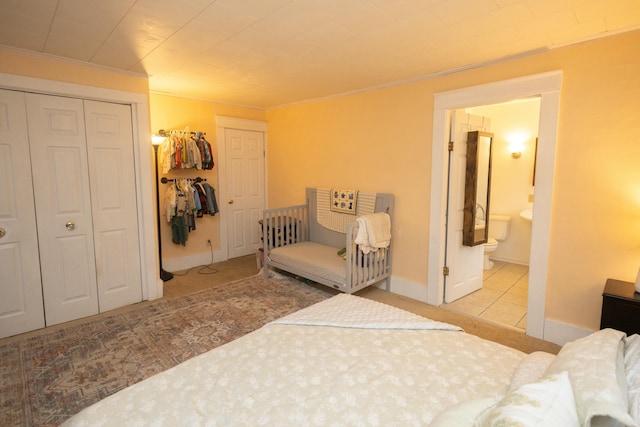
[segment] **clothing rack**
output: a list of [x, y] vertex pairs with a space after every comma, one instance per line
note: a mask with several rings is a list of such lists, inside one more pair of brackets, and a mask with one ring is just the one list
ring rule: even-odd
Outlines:
[[165, 177], [161, 178], [161, 180], [163, 184], [171, 183], [175, 183], [178, 179], [186, 179], [196, 182], [194, 183], [205, 182], [208, 180], [205, 178], [200, 177], [192, 178], [181, 178], [169, 179]]
[[191, 135], [200, 134], [204, 136], [207, 136], [206, 132], [198, 132], [182, 130], [168, 130], [160, 129], [158, 132], [159, 135], [165, 137], [170, 136], [171, 133], [188, 133]]
[[203, 177], [187, 178], [177, 177], [171, 179], [164, 177], [160, 180], [164, 184], [171, 183], [166, 188], [164, 197], [165, 201], [164, 211], [167, 221], [171, 224], [172, 236], [172, 242], [176, 244], [186, 245], [187, 240], [190, 232], [196, 230], [196, 218], [200, 218], [207, 214], [211, 216], [216, 215], [219, 211], [215, 197], [215, 190]]

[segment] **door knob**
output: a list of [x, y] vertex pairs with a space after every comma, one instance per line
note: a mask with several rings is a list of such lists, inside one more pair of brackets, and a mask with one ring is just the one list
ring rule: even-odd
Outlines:
[[233, 204], [234, 202], [234, 200], [233, 199], [229, 199], [228, 202], [228, 204]]
[[65, 226], [67, 230], [71, 231], [75, 229], [75, 223], [71, 221], [70, 221], [66, 223]]
[[0, 238], [4, 237], [6, 233], [6, 230], [4, 228], [0, 228]]

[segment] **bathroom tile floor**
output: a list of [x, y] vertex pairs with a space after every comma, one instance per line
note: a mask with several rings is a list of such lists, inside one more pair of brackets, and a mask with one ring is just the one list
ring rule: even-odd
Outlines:
[[528, 283], [528, 266], [498, 261], [494, 261], [494, 267], [489, 270], [484, 270], [483, 287], [479, 290], [472, 293], [451, 303], [443, 304], [442, 308], [467, 314], [510, 326], [522, 330], [526, 330]]

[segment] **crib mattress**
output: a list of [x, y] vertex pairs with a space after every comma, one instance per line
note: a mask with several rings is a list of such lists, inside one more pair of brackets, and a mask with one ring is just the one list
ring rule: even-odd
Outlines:
[[307, 241], [275, 248], [270, 251], [270, 259], [274, 262], [283, 264], [318, 277], [344, 285], [346, 281], [346, 261], [342, 256], [338, 256], [337, 252], [341, 249]]

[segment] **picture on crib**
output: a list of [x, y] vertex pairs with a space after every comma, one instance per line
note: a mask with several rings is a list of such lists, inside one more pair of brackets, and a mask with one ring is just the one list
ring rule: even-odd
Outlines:
[[357, 200], [358, 190], [331, 189], [331, 211], [355, 215], [356, 211]]

